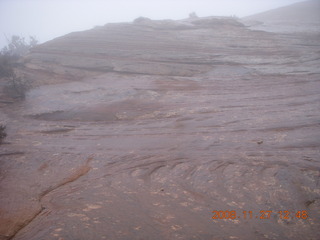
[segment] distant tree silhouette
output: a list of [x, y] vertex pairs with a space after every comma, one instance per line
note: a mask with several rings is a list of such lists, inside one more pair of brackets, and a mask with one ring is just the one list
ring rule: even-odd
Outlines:
[[194, 18], [198, 18], [197, 14], [195, 12], [191, 12], [189, 15], [189, 18], [194, 19]]
[[38, 41], [35, 37], [31, 36], [29, 38], [29, 42], [26, 42], [25, 38], [19, 36], [13, 35], [9, 41], [7, 38], [8, 44], [8, 45], [3, 48], [2, 47], [1, 54], [3, 55], [7, 55], [15, 57], [20, 57], [28, 53], [30, 49], [38, 44]]

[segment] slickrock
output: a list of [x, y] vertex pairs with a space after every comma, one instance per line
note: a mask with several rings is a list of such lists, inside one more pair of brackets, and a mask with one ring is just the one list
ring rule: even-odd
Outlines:
[[34, 82], [24, 101], [0, 105], [1, 120], [6, 122], [8, 136], [0, 148], [0, 240], [144, 239], [319, 239], [320, 219], [319, 163], [320, 95], [320, 51], [319, 32], [299, 33], [278, 33], [253, 30], [233, 18], [219, 18], [209, 17], [173, 21], [169, 20], [155, 21], [141, 17], [132, 23], [109, 24], [86, 31], [71, 33], [38, 46], [20, 62], [19, 72]]

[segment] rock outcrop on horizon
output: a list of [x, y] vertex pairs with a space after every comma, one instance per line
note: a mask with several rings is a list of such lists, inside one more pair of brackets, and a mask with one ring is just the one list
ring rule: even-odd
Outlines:
[[[255, 49], [248, 49], [249, 51], [241, 53], [237, 48], [249, 48], [250, 44], [239, 40], [237, 36], [253, 34], [240, 23], [233, 19], [208, 18], [198, 19], [190, 19], [178, 21], [166, 20], [154, 21], [142, 18], [130, 23], [110, 24], [87, 31], [72, 33], [41, 45], [35, 48], [25, 61], [28, 68], [35, 69], [67, 75], [76, 75], [76, 73], [106, 73], [111, 72], [116, 73], [173, 76], [189, 77], [210, 71], [212, 64], [220, 65], [226, 61], [234, 65], [238, 65], [237, 58], [246, 57], [254, 52], [260, 45], [254, 46]], [[261, 46], [267, 41], [274, 41], [266, 34], [266, 40], [261, 42]], [[235, 50], [229, 54], [224, 49]]]
[[320, 32], [306, 28], [304, 33], [281, 33], [253, 30], [234, 18], [208, 17], [187, 19], [176, 21], [168, 20], [156, 21], [141, 17], [130, 23], [107, 24], [87, 31], [70, 33], [38, 46], [18, 64], [18, 73], [30, 81], [32, 87], [24, 101], [9, 103], [0, 100], [0, 121], [6, 125], [7, 138], [0, 146], [0, 240], [33, 240], [160, 239], [218, 239], [319, 239], [320, 220], [319, 163], [320, 95]]
[[243, 23], [247, 25], [252, 27], [253, 29], [266, 31], [277, 32], [320, 32], [319, 22], [320, 22], [320, 0], [309, 0], [307, 1], [299, 2], [294, 4], [265, 12], [246, 17], [241, 19]]

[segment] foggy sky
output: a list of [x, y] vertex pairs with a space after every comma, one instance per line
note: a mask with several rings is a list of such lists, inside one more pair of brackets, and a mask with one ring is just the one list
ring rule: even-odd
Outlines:
[[304, 0], [160, 0], [57, 0], [0, 0], [0, 48], [7, 44], [5, 36], [11, 39], [11, 35], [30, 36], [35, 36], [41, 43], [70, 32], [86, 30], [98, 26], [113, 22], [130, 22], [136, 18], [141, 16], [153, 19], [180, 19], [187, 18], [190, 12], [195, 12], [199, 17], [212, 16], [233, 16], [242, 17], [302, 1]]

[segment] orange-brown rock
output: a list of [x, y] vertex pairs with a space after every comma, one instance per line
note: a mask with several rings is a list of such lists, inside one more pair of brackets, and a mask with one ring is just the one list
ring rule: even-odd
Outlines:
[[6, 123], [8, 136], [0, 147], [0, 239], [28, 240], [113, 239], [319, 239], [320, 220], [319, 163], [319, 126], [320, 52], [319, 33], [275, 33], [251, 30], [232, 18], [202, 18], [177, 21], [155, 21], [142, 18], [132, 23], [110, 24], [87, 31], [69, 34], [38, 46], [21, 62], [20, 73], [33, 80], [33, 89], [29, 91], [25, 101], [0, 105], [0, 120]]

